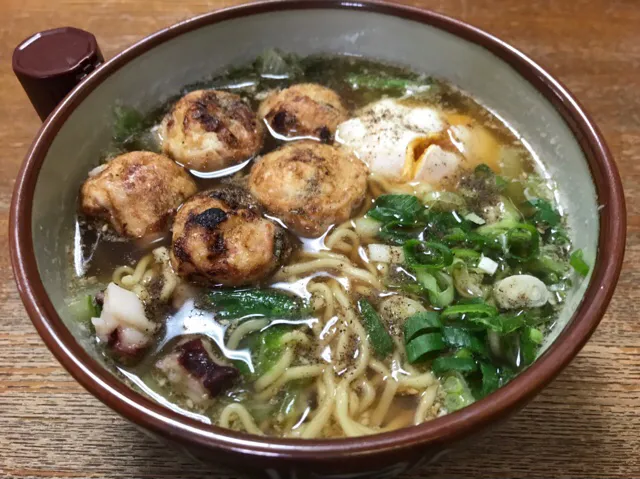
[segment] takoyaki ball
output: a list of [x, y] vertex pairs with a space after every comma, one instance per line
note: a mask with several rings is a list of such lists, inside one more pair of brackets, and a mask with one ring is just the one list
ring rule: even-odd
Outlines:
[[124, 154], [114, 158], [107, 163], [91, 171], [81, 190], [81, 210], [86, 216], [103, 219], [109, 222], [117, 233], [124, 236], [138, 238], [162, 230], [175, 210], [183, 201], [197, 192], [197, 186], [189, 174], [173, 161], [165, 156], [149, 152], [138, 151]]
[[296, 84], [288, 88], [271, 93], [261, 104], [258, 111], [259, 117], [268, 123], [274, 132], [287, 137], [313, 137], [325, 142], [330, 141], [334, 136], [337, 126], [348, 119], [348, 112], [337, 93], [330, 89], [317, 84]]
[[263, 144], [264, 126], [256, 117], [250, 106], [245, 103], [240, 96], [228, 92], [213, 90], [197, 90], [189, 93], [179, 100], [165, 117], [161, 125], [162, 151], [187, 168], [203, 172], [217, 171], [240, 163], [258, 154]]
[[365, 196], [366, 189], [367, 169], [363, 162], [345, 149], [309, 140], [305, 140], [288, 144], [258, 159], [252, 168], [249, 177], [249, 188], [251, 192], [272, 215], [279, 217], [293, 232], [306, 237], [317, 237], [322, 235], [331, 225], [347, 221], [360, 206]]
[[189, 199], [179, 210], [174, 220], [171, 253], [171, 262], [174, 269], [180, 276], [190, 281], [212, 285], [238, 286], [256, 282], [268, 276], [283, 262], [290, 250], [285, 231], [273, 222], [263, 217], [260, 209], [247, 192], [237, 186], [226, 186], [219, 189], [202, 192]]

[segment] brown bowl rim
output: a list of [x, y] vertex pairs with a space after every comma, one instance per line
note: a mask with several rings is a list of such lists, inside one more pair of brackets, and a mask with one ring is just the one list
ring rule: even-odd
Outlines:
[[[560, 82], [518, 50], [486, 32], [455, 19], [426, 10], [374, 1], [310, 0], [288, 0], [251, 3], [207, 13], [184, 21], [148, 36], [116, 56], [87, 77], [56, 109], [44, 123], [28, 153], [17, 178], [11, 208], [9, 231], [12, 265], [19, 292], [31, 320], [47, 346], [72, 376], [90, 392], [108, 406], [137, 425], [171, 439], [196, 446], [230, 452], [298, 461], [330, 461], [338, 458], [364, 456], [401, 449], [455, 441], [520, 408], [552, 381], [583, 347], [604, 315], [620, 273], [625, 249], [626, 225], [625, 204], [621, 182], [615, 163], [598, 128], [580, 105]], [[462, 410], [417, 426], [365, 437], [317, 440], [300, 440], [264, 438], [204, 424], [161, 406], [124, 385], [85, 352], [75, 340], [55, 311], [40, 278], [34, 254], [31, 223], [32, 202], [38, 175], [52, 141], [72, 111], [108, 76], [138, 56], [163, 42], [195, 29], [227, 20], [256, 14], [301, 9], [343, 9], [373, 12], [415, 21], [446, 31], [483, 47], [506, 62], [535, 87], [560, 113], [580, 143], [589, 165], [601, 207], [598, 254], [589, 286], [571, 321], [547, 351], [528, 369], [507, 385], [484, 399]]]

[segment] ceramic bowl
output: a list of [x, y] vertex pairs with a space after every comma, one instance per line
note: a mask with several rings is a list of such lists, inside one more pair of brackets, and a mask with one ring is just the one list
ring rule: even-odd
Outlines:
[[[391, 477], [419, 464], [431, 462], [459, 442], [482, 431], [521, 408], [547, 385], [578, 353], [600, 322], [614, 290], [623, 258], [625, 238], [625, 207], [620, 180], [613, 160], [595, 124], [561, 84], [523, 54], [489, 34], [455, 20], [423, 10], [370, 2], [291, 1], [247, 5], [206, 14], [153, 34], [99, 67], [72, 91], [48, 117], [28, 153], [16, 183], [11, 212], [10, 232], [12, 261], [18, 287], [28, 313], [46, 344], [67, 370], [92, 394], [142, 429], [200, 459], [274, 477]], [[65, 301], [70, 242], [78, 188], [111, 136], [112, 107], [118, 103], [149, 110], [184, 86], [202, 79], [225, 67], [252, 59], [269, 46], [304, 55], [321, 52], [359, 55], [405, 66], [449, 80], [470, 93], [514, 128], [540, 159], [559, 186], [561, 207], [567, 212], [575, 246], [583, 249], [593, 267], [590, 277], [571, 293], [565, 314], [538, 360], [510, 384], [471, 406], [419, 426], [368, 437], [309, 441], [264, 438], [209, 426], [171, 410], [130, 389], [101, 363], [85, 333], [74, 328]]]

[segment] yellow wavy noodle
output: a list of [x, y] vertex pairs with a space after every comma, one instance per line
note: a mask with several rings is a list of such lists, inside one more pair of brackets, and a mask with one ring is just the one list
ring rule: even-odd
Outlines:
[[152, 298], [147, 288], [160, 274], [162, 277], [162, 287], [158, 299], [163, 302], [167, 302], [171, 297], [175, 289], [180, 283], [178, 276], [174, 273], [169, 261], [169, 253], [165, 247], [161, 247], [156, 249], [150, 254], [146, 255], [138, 261], [135, 267], [127, 266], [121, 266], [115, 269], [112, 275], [112, 281], [119, 286], [134, 292], [142, 301], [147, 301]]
[[222, 411], [218, 421], [220, 426], [231, 429], [237, 429], [234, 426], [234, 418], [238, 421], [244, 430], [252, 434], [260, 435], [264, 435], [263, 431], [257, 426], [252, 416], [247, 409], [243, 405], [236, 403], [226, 406]]

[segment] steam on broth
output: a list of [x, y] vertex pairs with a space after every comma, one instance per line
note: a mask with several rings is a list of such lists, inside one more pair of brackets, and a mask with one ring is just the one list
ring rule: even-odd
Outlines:
[[589, 272], [579, 250], [573, 252], [554, 186], [515, 134], [479, 103], [450, 84], [420, 74], [358, 58], [314, 56], [303, 59], [270, 50], [257, 60], [185, 89], [156, 110], [145, 115], [124, 107], [117, 108], [113, 143], [81, 189], [76, 233], [71, 307], [95, 337], [97, 346], [128, 382], [162, 404], [209, 423], [255, 434], [304, 438], [357, 436], [416, 425], [467, 406], [499, 388], [532, 363], [573, 282]]

